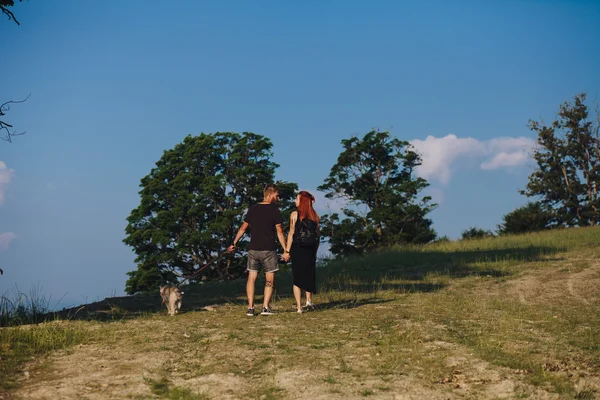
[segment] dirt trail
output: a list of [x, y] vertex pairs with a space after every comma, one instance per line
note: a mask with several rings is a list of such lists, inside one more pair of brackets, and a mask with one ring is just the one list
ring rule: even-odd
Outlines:
[[570, 294], [586, 305], [590, 305], [594, 301], [598, 299], [591, 297], [592, 289], [600, 284], [600, 262], [599, 262], [580, 272], [570, 275], [567, 281], [567, 287]]
[[[305, 343], [306, 354], [311, 356], [311, 363], [295, 365], [294, 356], [285, 340], [290, 335], [289, 324], [294, 322], [291, 312], [269, 317], [258, 317], [251, 323], [245, 320], [240, 306], [225, 305], [212, 307], [209, 311], [186, 312], [176, 317], [154, 316], [114, 323], [98, 324], [98, 330], [107, 330], [107, 338], [53, 354], [43, 361], [30, 365], [22, 377], [22, 386], [13, 396], [17, 399], [129, 399], [161, 398], [152, 392], [151, 383], [167, 376], [170, 388], [184, 388], [210, 399], [359, 399], [367, 397], [377, 399], [483, 399], [514, 398], [525, 395], [538, 399], [559, 399], [557, 395], [527, 384], [521, 375], [527, 371], [516, 371], [493, 365], [479, 358], [468, 348], [455, 343], [438, 340], [423, 343], [419, 351], [442, 359], [446, 367], [446, 376], [430, 376], [414, 364], [407, 374], [400, 370], [391, 375], [379, 375], [373, 372], [379, 354], [369, 347], [361, 347], [360, 339], [344, 346], [357, 346], [339, 356], [339, 346], [321, 347]], [[591, 294], [600, 283], [600, 263], [596, 263], [580, 272], [571, 273], [563, 268], [533, 272], [497, 288], [504, 293], [512, 294], [523, 304], [532, 304], [567, 288], [570, 296], [587, 305], [597, 300]], [[345, 310], [343, 316], [349, 318], [386, 312], [395, 315], [402, 311], [403, 304], [399, 302], [385, 305], [367, 304], [355, 310]], [[338, 329], [334, 323], [336, 310], [327, 310], [301, 316], [309, 324], [316, 324], [322, 328]], [[357, 324], [353, 327], [345, 326], [348, 338], [355, 336], [364, 337], [377, 332], [377, 328]], [[266, 331], [275, 349], [267, 350], [259, 341]], [[600, 388], [600, 378], [590, 375], [589, 385]], [[342, 371], [340, 365], [348, 364], [348, 371]], [[419, 323], [407, 320], [412, 326]], [[240, 331], [242, 323], [247, 330]], [[426, 331], [432, 328], [421, 326]]]
[[[444, 350], [449, 373], [446, 377], [432, 383], [420, 376], [399, 375], [386, 382], [374, 377], [343, 384], [326, 382], [327, 373], [319, 369], [300, 369], [289, 366], [282, 368], [271, 367], [263, 378], [230, 373], [214, 373], [193, 377], [178, 374], [178, 356], [171, 352], [157, 349], [142, 353], [130, 351], [127, 347], [115, 346], [81, 345], [71, 351], [58, 353], [50, 357], [46, 366], [36, 373], [36, 368], [32, 368], [16, 396], [21, 399], [98, 399], [159, 398], [153, 396], [146, 378], [159, 379], [161, 369], [167, 364], [171, 373], [171, 385], [207, 395], [211, 399], [240, 399], [250, 397], [259, 399], [274, 398], [297, 399], [361, 399], [366, 396], [377, 399], [484, 399], [511, 398], [524, 391], [535, 394], [535, 399], [550, 399], [557, 398], [520, 382], [516, 373], [505, 368], [496, 367], [473, 356], [467, 349], [453, 343], [437, 341], [428, 344], [429, 351]], [[326, 363], [329, 355], [325, 353], [322, 360], [315, 359], [315, 364]], [[269, 398], [261, 389], [276, 388]], [[370, 386], [382, 388], [369, 391]]]
[[18, 396], [23, 399], [90, 399], [125, 398], [130, 395], [141, 394], [150, 394], [148, 387], [143, 378], [144, 372], [158, 367], [160, 363], [158, 354], [133, 354], [124, 349], [93, 345], [82, 345], [69, 352], [61, 352], [51, 356], [47, 362], [47, 366], [42, 365], [42, 371], [36, 371], [35, 365], [27, 377], [23, 388], [18, 391]]
[[508, 293], [518, 298], [519, 302], [525, 305], [537, 302], [542, 298], [549, 296], [555, 296], [558, 292], [562, 292], [566, 286], [569, 294], [583, 304], [589, 305], [598, 300], [594, 295], [597, 291], [593, 290], [600, 285], [600, 263], [596, 262], [590, 265], [579, 272], [573, 272], [561, 270], [557, 270], [549, 271], [545, 269], [532, 272], [528, 272], [525, 276], [510, 281], [510, 288]]

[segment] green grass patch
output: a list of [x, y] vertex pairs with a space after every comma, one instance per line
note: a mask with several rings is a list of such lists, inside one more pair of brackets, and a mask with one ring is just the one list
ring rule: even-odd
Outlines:
[[208, 400], [209, 398], [206, 394], [200, 393], [193, 393], [191, 390], [172, 386], [166, 377], [159, 380], [156, 380], [145, 378], [146, 383], [149, 385], [152, 393], [162, 399], [177, 400]]
[[[600, 390], [590, 379], [600, 368], [600, 328], [598, 271], [594, 270], [600, 257], [600, 228], [582, 228], [522, 235], [391, 248], [356, 257], [321, 262], [317, 272], [318, 292], [314, 297], [316, 310], [298, 315], [295, 311], [290, 272], [277, 273], [273, 306], [276, 316], [246, 318], [244, 281], [186, 286], [182, 313], [172, 319], [161, 310], [158, 295], [124, 297], [86, 306], [107, 316], [100, 322], [76, 324], [43, 324], [38, 328], [72, 329], [71, 338], [59, 336], [38, 341], [40, 355], [90, 337], [94, 344], [117, 347], [127, 361], [145, 354], [149, 373], [165, 378], [147, 383], [154, 396], [165, 398], [215, 398], [224, 393], [231, 398], [277, 399], [303, 395], [315, 390], [350, 397], [373, 397], [405, 390], [406, 381], [412, 384], [411, 393], [451, 395], [465, 381], [473, 398], [535, 398], [537, 394], [568, 399], [593, 398]], [[223, 384], [221, 394], [189, 392], [184, 382], [191, 378], [195, 386], [207, 376]], [[15, 340], [5, 338], [8, 327], [1, 341], [3, 353], [12, 345], [12, 360], [19, 365]], [[262, 304], [263, 275], [256, 285], [256, 304]], [[500, 387], [515, 387], [510, 394], [485, 392]], [[0, 374], [11, 369], [3, 357]], [[27, 360], [37, 354], [32, 345]], [[153, 360], [168, 360], [151, 366]], [[503, 380], [509, 380], [511, 385], [501, 385]]]
[[83, 342], [87, 336], [81, 323], [67, 323], [56, 322], [37, 325], [0, 328], [0, 375], [4, 379], [0, 379], [0, 389], [9, 390], [18, 387], [17, 376], [23, 372], [23, 368], [26, 363], [43, 356], [53, 351], [66, 348]]

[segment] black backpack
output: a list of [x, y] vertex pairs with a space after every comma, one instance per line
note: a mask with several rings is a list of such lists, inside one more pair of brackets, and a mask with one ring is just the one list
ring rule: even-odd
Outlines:
[[317, 223], [314, 221], [309, 219], [305, 219], [300, 221], [297, 221], [295, 230], [296, 234], [296, 239], [298, 243], [301, 247], [311, 247], [319, 244], [319, 235], [317, 231]]

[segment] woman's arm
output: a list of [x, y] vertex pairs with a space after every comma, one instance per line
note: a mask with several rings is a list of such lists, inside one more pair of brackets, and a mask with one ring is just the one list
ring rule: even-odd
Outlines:
[[[315, 212], [317, 219], [317, 234], [319, 237], [320, 238], [320, 219], [319, 215]], [[318, 249], [320, 244], [320, 240], [316, 247], [318, 251]]]
[[293, 236], [295, 228], [295, 224], [297, 219], [297, 212], [295, 211], [290, 214], [290, 228], [288, 233], [287, 244], [287, 248], [284, 250], [289, 253], [290, 252], [293, 241]]

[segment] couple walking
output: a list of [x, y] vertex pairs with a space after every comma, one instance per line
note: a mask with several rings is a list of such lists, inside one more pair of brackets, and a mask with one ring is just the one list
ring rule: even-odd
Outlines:
[[319, 243], [319, 217], [313, 208], [314, 196], [305, 191], [300, 191], [296, 198], [297, 210], [290, 215], [290, 229], [286, 240], [282, 225], [283, 221], [277, 204], [279, 189], [275, 184], [270, 184], [265, 187], [263, 201], [250, 207], [236, 236], [228, 251], [233, 251], [239, 241], [249, 227], [251, 240], [249, 245], [247, 265], [248, 277], [246, 288], [248, 300], [247, 316], [255, 316], [254, 303], [255, 283], [260, 267], [264, 269], [266, 277], [263, 305], [261, 315], [272, 315], [270, 301], [273, 293], [275, 274], [279, 269], [277, 251], [276, 236], [284, 251], [282, 258], [286, 262], [292, 260], [293, 288], [298, 313], [302, 313], [301, 296], [302, 291], [306, 291], [306, 307], [312, 306], [311, 295], [316, 292], [316, 256]]

